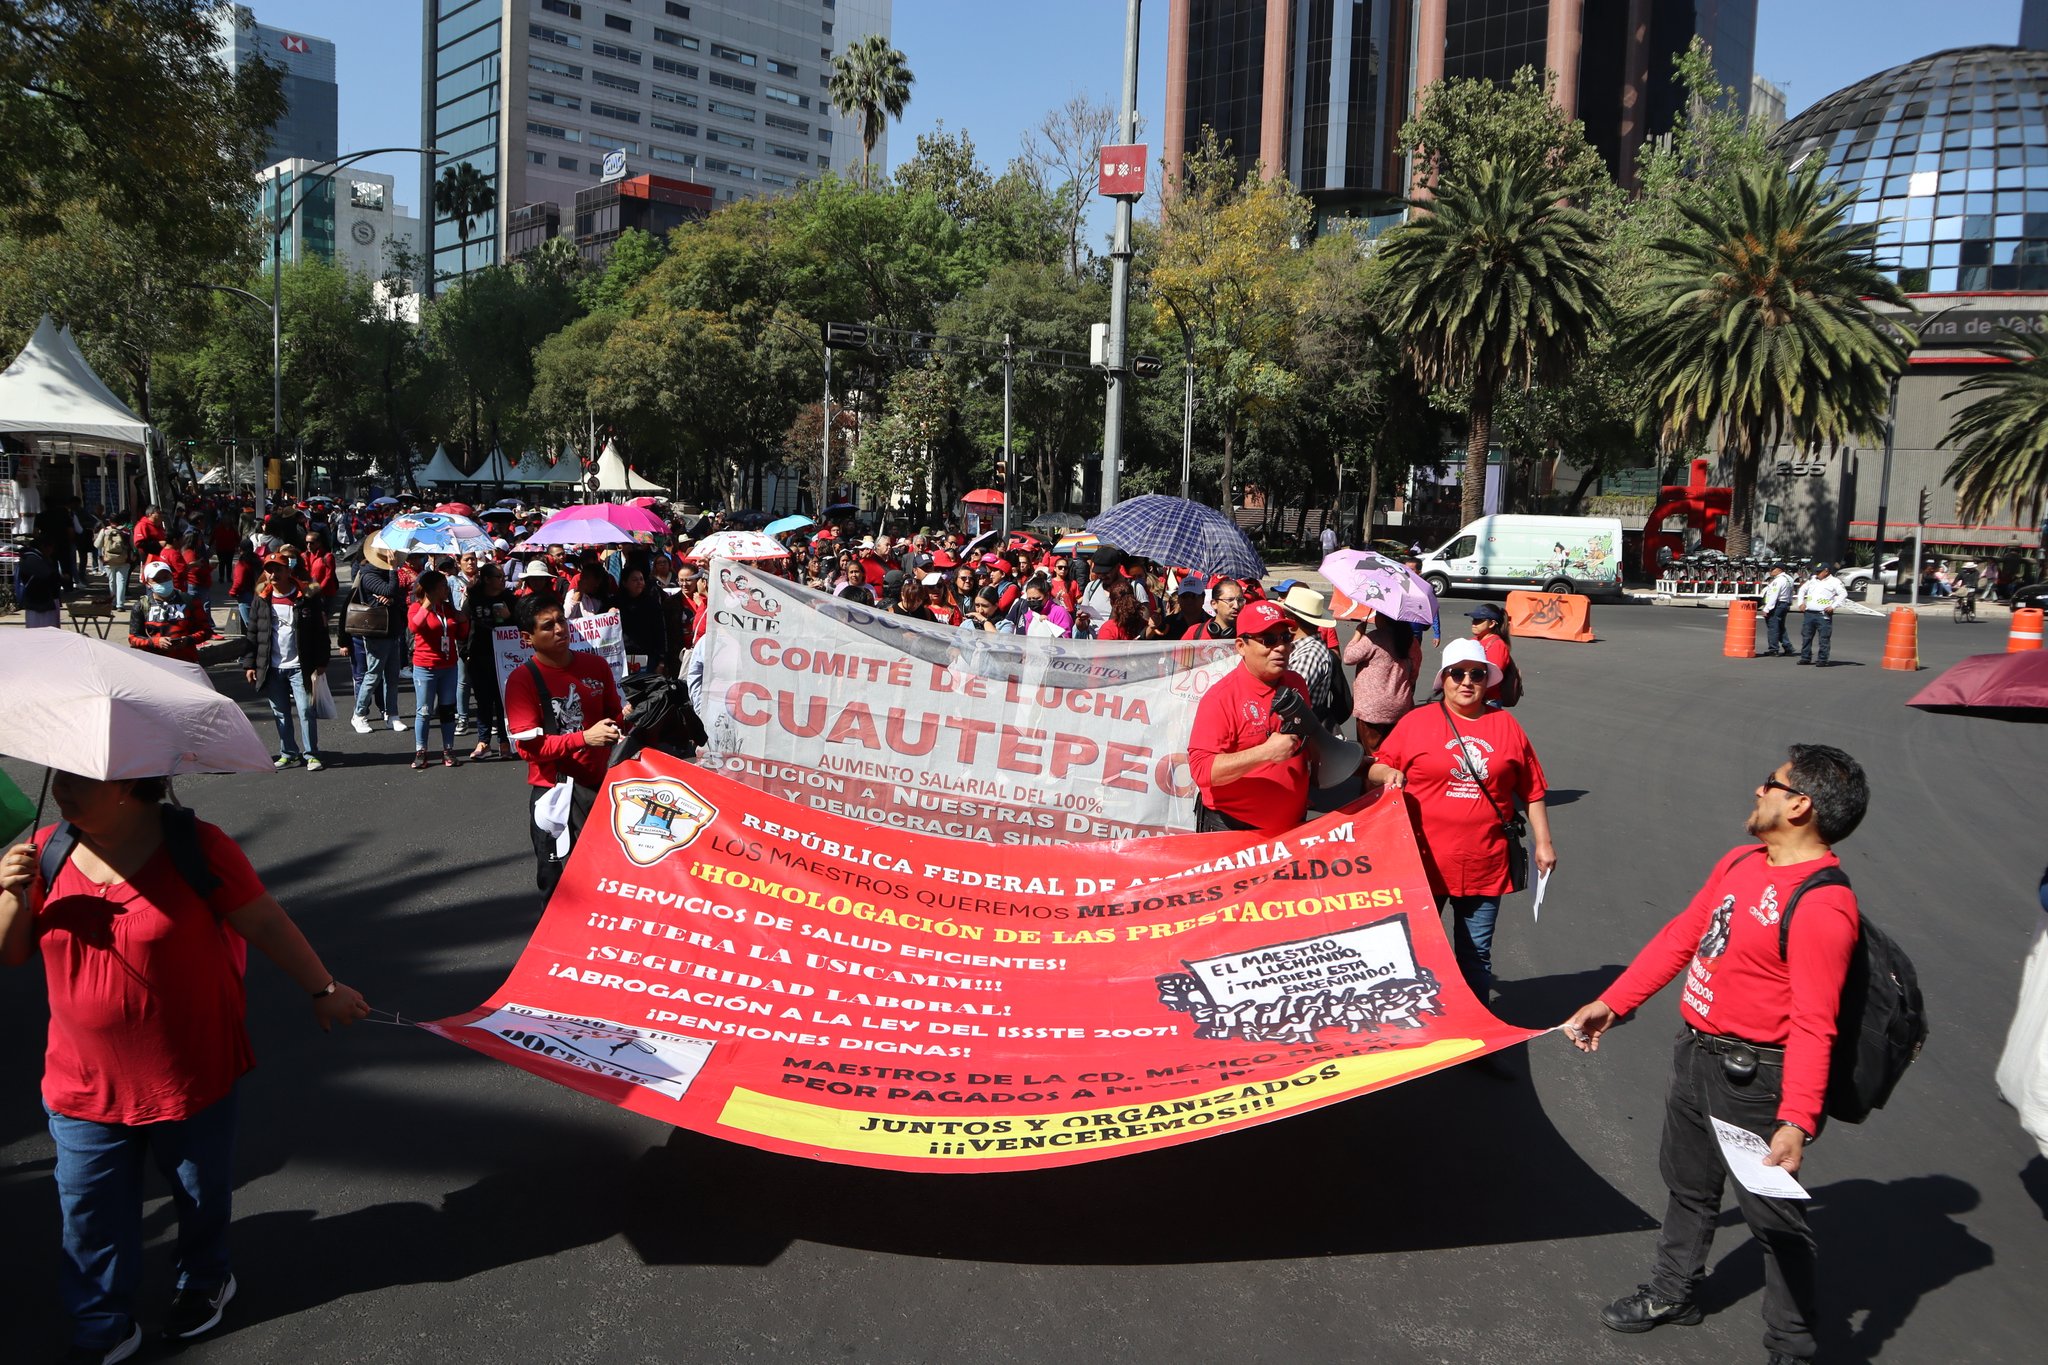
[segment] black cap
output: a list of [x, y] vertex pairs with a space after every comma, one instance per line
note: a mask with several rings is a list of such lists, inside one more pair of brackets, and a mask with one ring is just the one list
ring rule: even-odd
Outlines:
[[1118, 546], [1102, 541], [1093, 553], [1092, 562], [1095, 570], [1120, 569], [1125, 562], [1125, 556]]
[[900, 588], [904, 580], [905, 574], [900, 569], [891, 569], [885, 573], [883, 582], [886, 590], [892, 592]]
[[1500, 605], [1492, 603], [1484, 603], [1467, 613], [1468, 618], [1474, 620], [1487, 620], [1495, 622], [1504, 622], [1505, 614]]

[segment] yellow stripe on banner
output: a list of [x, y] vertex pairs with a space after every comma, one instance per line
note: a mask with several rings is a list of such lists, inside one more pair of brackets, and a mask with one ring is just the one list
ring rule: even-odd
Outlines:
[[733, 1090], [718, 1119], [724, 1127], [825, 1150], [911, 1158], [994, 1159], [1040, 1151], [1122, 1147], [1258, 1121], [1438, 1067], [1484, 1049], [1480, 1040], [1460, 1038], [1370, 1055], [1331, 1059], [1286, 1077], [1101, 1108], [1047, 1113], [956, 1112], [940, 1116], [833, 1108], [740, 1088]]

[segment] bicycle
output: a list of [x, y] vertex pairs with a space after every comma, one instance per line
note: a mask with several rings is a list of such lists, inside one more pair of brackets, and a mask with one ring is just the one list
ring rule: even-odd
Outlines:
[[1960, 589], [1955, 594], [1953, 600], [1953, 620], [1958, 623], [1975, 622], [1979, 619], [1976, 610], [1977, 591], [1973, 589]]

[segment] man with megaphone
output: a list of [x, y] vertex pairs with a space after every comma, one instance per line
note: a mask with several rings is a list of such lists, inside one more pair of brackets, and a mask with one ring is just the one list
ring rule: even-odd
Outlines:
[[1306, 683], [1285, 662], [1294, 637], [1285, 612], [1271, 601], [1248, 602], [1238, 614], [1236, 645], [1240, 666], [1213, 684], [1198, 706], [1189, 742], [1189, 765], [1197, 786], [1196, 815], [1198, 832], [1244, 830], [1276, 835], [1301, 824], [1307, 811], [1312, 761], [1326, 785], [1344, 779], [1359, 763], [1359, 748], [1328, 734], [1312, 715]]

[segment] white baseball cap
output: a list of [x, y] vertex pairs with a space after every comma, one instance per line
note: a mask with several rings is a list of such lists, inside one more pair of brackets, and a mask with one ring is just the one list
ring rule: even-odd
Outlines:
[[142, 569], [142, 580], [147, 581], [154, 579], [159, 573], [168, 574], [174, 574], [174, 570], [166, 562], [159, 560], [153, 560], [146, 563]]

